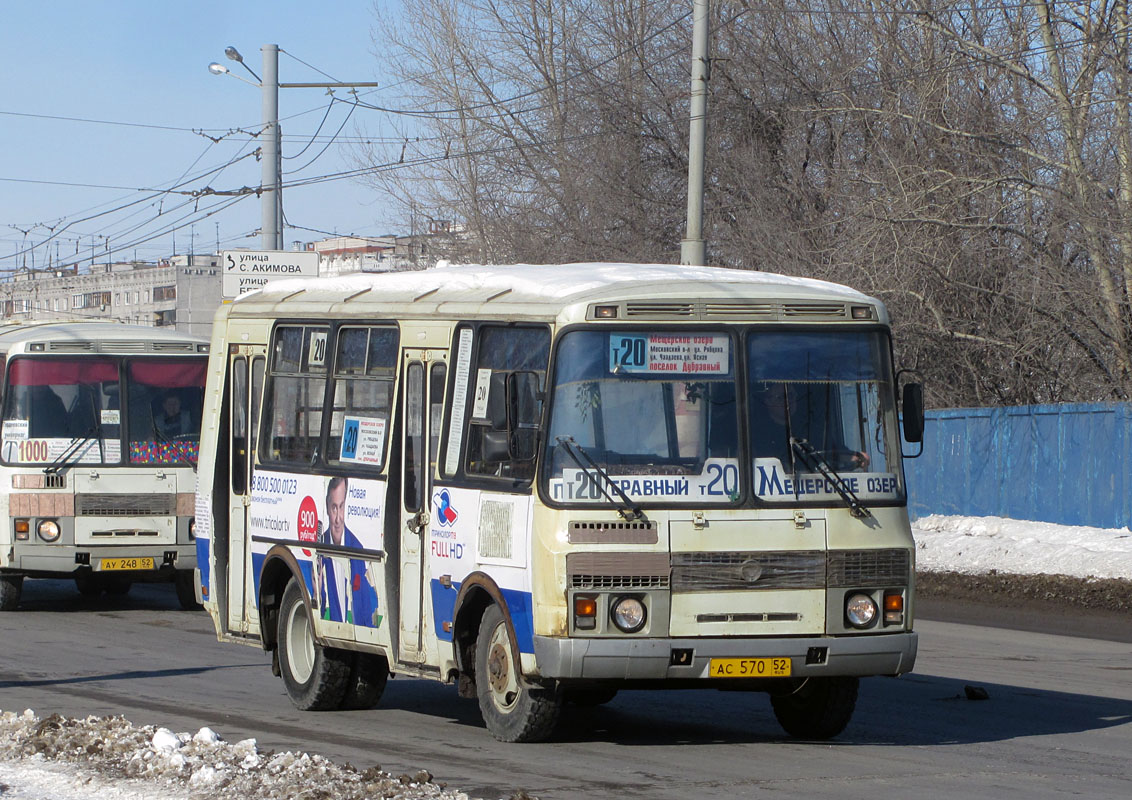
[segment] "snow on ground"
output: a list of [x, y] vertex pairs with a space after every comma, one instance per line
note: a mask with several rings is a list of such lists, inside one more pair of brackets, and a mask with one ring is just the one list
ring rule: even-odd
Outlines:
[[1081, 578], [1111, 578], [1132, 580], [1132, 532], [1128, 529], [1105, 529], [1013, 520], [995, 517], [958, 517], [933, 515], [913, 521], [913, 532], [917, 545], [917, 570], [923, 572], [953, 571], [965, 574], [985, 574], [991, 572], [1028, 575], [1055, 574]]
[[186, 800], [206, 797], [210, 800], [280, 800], [284, 798], [332, 798], [336, 800], [360, 800], [364, 798], [398, 798], [404, 800], [468, 800], [467, 795], [432, 783], [428, 772], [398, 776], [375, 769], [361, 771], [334, 763], [324, 757], [297, 752], [260, 753], [253, 738], [229, 744], [208, 727], [190, 735], [152, 726], [135, 726], [122, 717], [65, 718], [54, 714], [40, 720], [31, 709], [22, 712], [0, 711], [0, 799], [5, 800]]
[[[0, 713], [0, 800], [275, 800], [279, 798], [333, 798], [337, 800], [380, 798], [467, 800], [467, 795], [432, 783], [428, 773], [396, 776], [374, 769], [363, 772], [302, 752], [259, 753], [254, 738], [229, 744], [207, 727], [192, 735], [149, 726], [136, 727], [122, 717], [69, 719], [53, 715], [42, 720], [30, 711]], [[928, 516], [912, 523], [917, 545], [917, 569], [922, 572], [951, 571], [967, 574], [1059, 574], [1082, 578], [1113, 578], [1132, 580], [1132, 532], [1128, 529], [1097, 529], [995, 518]]]

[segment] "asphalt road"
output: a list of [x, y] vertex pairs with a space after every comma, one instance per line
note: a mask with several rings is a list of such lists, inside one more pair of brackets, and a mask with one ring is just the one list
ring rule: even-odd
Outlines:
[[[73, 716], [121, 714], [136, 724], [159, 724], [184, 732], [208, 725], [230, 741], [254, 736], [262, 750], [305, 750], [364, 767], [375, 765], [395, 773], [429, 770], [437, 780], [481, 798], [506, 798], [521, 789], [543, 800], [633, 798], [692, 800], [767, 796], [859, 798], [969, 798], [1132, 797], [1132, 644], [924, 619], [916, 624], [922, 638], [916, 672], [901, 679], [866, 679], [853, 723], [834, 743], [802, 743], [783, 736], [764, 695], [711, 691], [625, 692], [600, 709], [567, 708], [557, 740], [537, 745], [497, 744], [482, 726], [474, 702], [457, 698], [454, 687], [405, 679], [391, 680], [380, 706], [374, 711], [307, 713], [294, 710], [260, 650], [216, 642], [207, 614], [178, 611], [172, 585], [136, 585], [129, 598], [87, 600], [64, 581], [27, 581], [21, 610], [0, 614], [0, 709]], [[988, 700], [967, 700], [966, 685], [986, 690]]]

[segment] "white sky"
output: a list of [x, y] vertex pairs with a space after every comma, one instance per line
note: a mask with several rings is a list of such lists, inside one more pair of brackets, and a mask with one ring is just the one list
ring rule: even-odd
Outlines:
[[[117, 741], [120, 749], [146, 765], [143, 779], [111, 781], [94, 775], [80, 765], [47, 760], [40, 757], [10, 761], [3, 745], [14, 730], [34, 724], [23, 710], [9, 709], [0, 714], [0, 782], [4, 800], [181, 800], [190, 794], [184, 783], [170, 783], [170, 777], [192, 775], [187, 786], [200, 791], [225, 771], [237, 771], [249, 780], [247, 800], [291, 795], [310, 785], [313, 774], [328, 782], [342, 779], [335, 766], [318, 757], [287, 753], [269, 759], [258, 754], [253, 739], [228, 745], [207, 727], [193, 735], [160, 729], [139, 736], [138, 729], [124, 732], [102, 728], [89, 735]], [[974, 575], [996, 569], [1000, 573], [1029, 574], [1053, 573], [1081, 577], [1132, 579], [1132, 532], [1127, 529], [1101, 529], [1002, 519], [930, 516], [917, 520], [913, 525], [917, 543], [917, 568], [921, 571], [955, 571]], [[432, 784], [405, 786], [403, 798], [462, 798], [458, 791], [442, 791]]]

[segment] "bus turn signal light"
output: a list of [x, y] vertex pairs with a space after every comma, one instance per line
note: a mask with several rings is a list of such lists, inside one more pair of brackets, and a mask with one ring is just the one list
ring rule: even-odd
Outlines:
[[597, 603], [595, 596], [583, 595], [577, 595], [574, 599], [574, 620], [575, 628], [580, 629], [591, 630], [596, 628]]
[[902, 592], [886, 592], [884, 596], [884, 623], [887, 625], [903, 623], [903, 618], [904, 600]]

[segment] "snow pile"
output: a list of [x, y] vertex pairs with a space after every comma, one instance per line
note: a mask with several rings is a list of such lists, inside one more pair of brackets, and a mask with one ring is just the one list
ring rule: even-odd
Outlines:
[[976, 575], [995, 573], [1026, 575], [1064, 575], [1086, 579], [1115, 579], [1132, 580], [1132, 532], [1128, 529], [1106, 529], [1014, 520], [996, 517], [957, 517], [933, 515], [914, 520], [913, 531], [917, 545], [917, 570], [924, 572], [954, 572]]
[[[212, 800], [275, 800], [279, 798], [350, 800], [374, 798], [469, 800], [465, 793], [449, 791], [433, 782], [430, 773], [395, 776], [374, 767], [360, 771], [349, 765], [340, 766], [323, 757], [304, 753], [260, 753], [253, 738], [229, 744], [207, 727], [193, 735], [151, 726], [136, 727], [122, 716], [69, 718], [54, 714], [41, 720], [29, 709], [20, 714], [0, 711], [0, 771], [16, 762], [32, 769], [12, 772], [16, 787], [0, 787], [4, 797], [20, 797], [21, 784], [64, 780], [53, 765], [63, 762], [83, 767], [70, 777], [70, 791], [60, 796], [138, 797], [180, 799], [206, 796]], [[123, 778], [146, 782], [137, 793], [107, 789]], [[42, 791], [26, 797], [44, 798]]]

